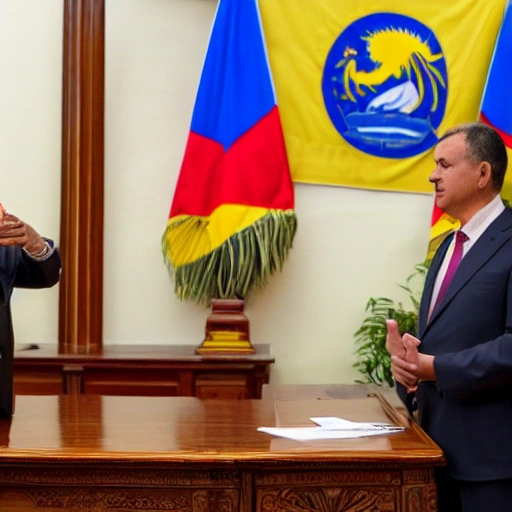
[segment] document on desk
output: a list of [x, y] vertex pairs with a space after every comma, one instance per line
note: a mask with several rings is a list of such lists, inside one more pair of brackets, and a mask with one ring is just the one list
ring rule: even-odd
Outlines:
[[318, 425], [311, 427], [261, 427], [257, 430], [275, 436], [301, 441], [333, 439], [347, 439], [388, 434], [404, 431], [404, 427], [398, 426], [388, 423], [355, 422], [336, 417], [314, 417], [309, 419]]

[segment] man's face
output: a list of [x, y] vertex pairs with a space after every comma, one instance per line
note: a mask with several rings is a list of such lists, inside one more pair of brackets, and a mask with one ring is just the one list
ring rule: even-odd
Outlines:
[[479, 162], [474, 162], [467, 159], [467, 149], [464, 133], [456, 133], [437, 144], [434, 154], [436, 166], [429, 179], [434, 184], [436, 206], [455, 218], [462, 220], [467, 212], [471, 211], [475, 202], [478, 198], [478, 181], [481, 175]]

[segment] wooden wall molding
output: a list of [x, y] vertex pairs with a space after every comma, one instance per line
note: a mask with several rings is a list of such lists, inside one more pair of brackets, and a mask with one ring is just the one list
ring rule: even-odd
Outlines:
[[61, 216], [60, 249], [63, 262], [59, 301], [59, 352], [69, 354], [102, 353], [103, 307], [103, 225], [104, 203], [104, 56], [105, 0], [64, 0], [63, 84]]

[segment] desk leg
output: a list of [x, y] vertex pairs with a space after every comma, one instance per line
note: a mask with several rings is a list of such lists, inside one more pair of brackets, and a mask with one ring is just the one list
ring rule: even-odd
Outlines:
[[253, 505], [254, 495], [253, 491], [254, 485], [254, 479], [252, 473], [242, 473], [241, 476], [240, 501], [240, 505], [239, 512], [253, 512], [254, 508]]
[[426, 469], [424, 470], [408, 470], [404, 471], [404, 482], [402, 498], [402, 510], [405, 512], [437, 512], [437, 492], [433, 469]]

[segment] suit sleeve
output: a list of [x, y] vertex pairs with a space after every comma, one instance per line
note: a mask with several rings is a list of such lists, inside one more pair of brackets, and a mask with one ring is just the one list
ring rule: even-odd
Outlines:
[[478, 399], [496, 392], [509, 392], [512, 388], [512, 271], [508, 275], [506, 309], [506, 326], [503, 334], [495, 339], [458, 352], [435, 355], [434, 365], [439, 389], [447, 396], [460, 400]]
[[44, 288], [53, 286], [59, 281], [61, 265], [60, 255], [56, 247], [51, 256], [42, 261], [37, 261], [32, 258], [22, 250], [18, 251], [16, 266], [16, 271], [13, 286], [24, 288]]

